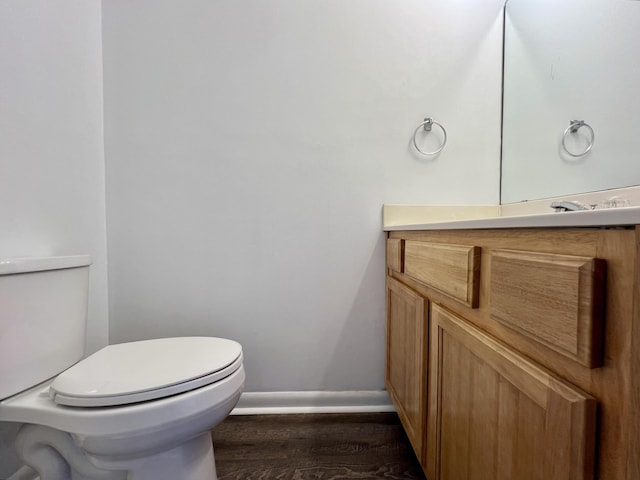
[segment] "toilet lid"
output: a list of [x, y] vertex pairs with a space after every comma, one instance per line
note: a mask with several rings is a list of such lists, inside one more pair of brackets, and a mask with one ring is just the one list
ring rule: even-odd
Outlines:
[[49, 394], [56, 403], [63, 405], [86, 407], [111, 406], [147, 401], [191, 390], [213, 383], [230, 375], [242, 365], [242, 349], [240, 344], [231, 340], [212, 337], [179, 337], [149, 340], [109, 345], [79, 362], [57, 376], [50, 386]]

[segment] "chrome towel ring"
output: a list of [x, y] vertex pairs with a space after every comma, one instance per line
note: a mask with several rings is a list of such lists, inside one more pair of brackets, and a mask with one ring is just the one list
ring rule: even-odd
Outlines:
[[[595, 140], [595, 134], [593, 128], [588, 124], [582, 120], [571, 120], [569, 126], [564, 132], [562, 136], [562, 146], [566, 153], [573, 157], [579, 157], [583, 156], [589, 152], [592, 148]], [[566, 145], [566, 138], [569, 133], [577, 133], [581, 127], [585, 127], [589, 132], [590, 139], [589, 139], [587, 148], [582, 152], [577, 154], [570, 151]]]
[[[447, 142], [447, 133], [444, 127], [439, 123], [434, 121], [430, 118], [425, 118], [421, 125], [420, 123], [414, 132], [413, 137], [413, 144], [415, 148], [421, 155], [428, 156], [435, 155], [441, 152], [444, 148]], [[442, 130], [443, 136], [442, 144], [435, 150], [431, 152], [426, 152], [420, 149], [417, 143], [417, 136], [418, 132], [422, 129], [426, 132], [431, 132], [433, 124], [437, 126]]]

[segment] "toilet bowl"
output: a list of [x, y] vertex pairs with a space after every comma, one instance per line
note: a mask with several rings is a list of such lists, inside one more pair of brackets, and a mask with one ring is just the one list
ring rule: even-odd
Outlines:
[[16, 437], [17, 455], [44, 480], [54, 479], [85, 480], [103, 479], [142, 480], [212, 480], [217, 479], [210, 430], [227, 416], [236, 404], [243, 389], [245, 377], [241, 345], [231, 340], [211, 337], [185, 337], [156, 339], [111, 345], [77, 362], [77, 335], [71, 335], [74, 345], [69, 345], [69, 334], [62, 338], [58, 333], [74, 331], [66, 322], [85, 323], [74, 317], [87, 308], [70, 308], [69, 303], [86, 302], [86, 289], [72, 288], [85, 283], [90, 258], [77, 256], [51, 259], [0, 259], [0, 323], [7, 333], [0, 340], [0, 421], [23, 423]]

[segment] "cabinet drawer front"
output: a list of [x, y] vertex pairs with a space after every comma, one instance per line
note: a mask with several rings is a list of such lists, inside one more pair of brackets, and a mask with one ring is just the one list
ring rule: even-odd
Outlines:
[[602, 345], [604, 282], [604, 262], [596, 258], [506, 250], [494, 250], [491, 255], [491, 268], [489, 292], [490, 298], [490, 315], [497, 321], [583, 365], [592, 368], [602, 365]]
[[480, 248], [475, 246], [440, 244], [406, 240], [404, 251], [404, 271], [407, 275], [472, 307], [478, 307], [480, 266]]
[[401, 273], [403, 272], [404, 254], [404, 240], [400, 239], [386, 239], [386, 265], [388, 269]]

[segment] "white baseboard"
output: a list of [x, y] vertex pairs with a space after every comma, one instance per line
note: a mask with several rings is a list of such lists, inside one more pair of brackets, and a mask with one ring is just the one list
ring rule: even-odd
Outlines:
[[383, 412], [396, 412], [386, 391], [310, 391], [288, 392], [244, 392], [231, 415], [284, 414], [319, 413], [360, 413]]

